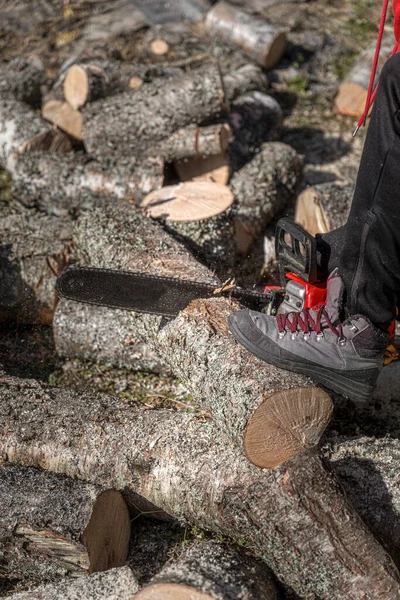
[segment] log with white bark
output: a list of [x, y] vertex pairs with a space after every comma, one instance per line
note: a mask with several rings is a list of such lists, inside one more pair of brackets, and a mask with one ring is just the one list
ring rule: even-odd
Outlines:
[[326, 183], [307, 188], [300, 193], [296, 201], [294, 220], [301, 225], [309, 232], [313, 235], [319, 233], [323, 234], [340, 227], [346, 223], [349, 214], [354, 191], [354, 187], [347, 185], [339, 185], [335, 183]]
[[[332, 406], [329, 397], [306, 378], [277, 369], [258, 360], [237, 343], [228, 331], [226, 319], [231, 312], [239, 308], [238, 303], [225, 299], [194, 302], [173, 321], [158, 331], [160, 318], [141, 314], [135, 321], [136, 339], [151, 342], [156, 353], [188, 387], [194, 398], [206, 412], [211, 414], [224, 432], [229, 435], [242, 447], [244, 442], [246, 455], [259, 466], [275, 467], [291, 457], [316, 445], [329, 420]], [[83, 264], [103, 268], [124, 269], [155, 274], [170, 275], [207, 282], [212, 276], [188, 255], [185, 262], [192, 266], [191, 272], [168, 251], [164, 241], [165, 237], [160, 237], [158, 246], [164, 250], [158, 257], [138, 226], [140, 222], [125, 211], [115, 209], [82, 216], [73, 237]], [[105, 235], [107, 239], [107, 253], [103, 252]]]
[[63, 90], [65, 99], [73, 109], [80, 109], [87, 103], [140, 86], [136, 86], [137, 78], [142, 79], [143, 69], [132, 64], [123, 63], [119, 61], [95, 61], [88, 63], [76, 63], [70, 67], [65, 76], [63, 84]]
[[16, 164], [13, 179], [13, 190], [16, 197], [26, 206], [35, 207], [44, 212], [58, 216], [67, 215], [77, 216], [81, 210], [89, 210], [94, 206], [99, 205], [109, 196], [109, 202], [121, 199], [133, 203], [137, 203], [150, 192], [161, 187], [164, 180], [164, 162], [161, 157], [135, 158], [121, 157], [117, 159], [111, 156], [96, 160], [84, 154], [72, 154], [59, 155], [41, 152], [31, 152], [22, 156]]
[[177, 600], [245, 600], [277, 600], [277, 590], [273, 576], [262, 562], [255, 559], [248, 551], [230, 544], [213, 541], [196, 542], [188, 548], [184, 549], [178, 557], [170, 561], [135, 598], [135, 600], [166, 600], [171, 597]]
[[217, 155], [225, 151], [232, 137], [232, 130], [229, 124], [218, 124], [205, 127], [189, 126], [179, 130], [174, 133], [168, 138], [156, 146], [153, 150], [149, 150], [148, 154], [152, 156], [157, 154], [163, 157], [166, 161], [171, 162], [181, 159], [194, 158]]
[[[80, 264], [88, 266], [121, 269], [205, 282], [219, 287], [220, 281], [209, 272], [207, 268], [198, 263], [185, 248], [168, 235], [159, 224], [144, 216], [141, 211], [128, 205], [115, 204], [81, 215], [77, 223], [74, 236], [77, 258]], [[58, 305], [54, 321], [54, 337], [57, 350], [64, 356], [104, 361], [116, 365], [145, 371], [165, 372], [169, 369], [166, 365], [149, 346], [148, 335], [141, 333], [143, 316], [129, 312], [67, 302], [63, 300]]]
[[97, 573], [93, 574], [88, 577], [70, 578], [63, 579], [56, 583], [50, 583], [28, 591], [9, 595], [8, 597], [13, 600], [78, 600], [120, 600], [133, 600], [135, 593], [139, 590], [139, 586], [130, 569], [126, 567], [111, 569], [106, 572]]
[[261, 18], [246, 13], [221, 0], [208, 12], [205, 22], [206, 31], [211, 35], [217, 34], [225, 41], [241, 48], [246, 55], [264, 68], [271, 68], [278, 63], [286, 47], [286, 35], [282, 30], [268, 23]]
[[325, 600], [399, 600], [399, 574], [388, 555], [373, 537], [343, 494], [337, 480], [319, 456], [300, 456], [274, 471], [261, 470], [251, 465], [236, 447], [210, 423], [196, 415], [168, 410], [144, 411], [132, 404], [88, 391], [80, 393], [44, 386], [34, 381], [3, 378], [0, 394], [0, 456], [9, 462], [27, 466], [36, 466], [111, 488], [122, 489], [127, 500], [130, 489], [143, 496], [160, 508], [181, 520], [235, 539], [244, 539], [250, 551], [263, 558], [278, 577], [303, 597]]
[[[76, 575], [101, 571], [122, 566], [127, 558], [130, 534], [130, 519], [127, 506], [120, 492], [36, 469], [11, 466], [0, 466], [0, 499], [2, 510], [0, 526], [0, 551], [3, 556], [1, 569], [2, 576], [25, 581], [26, 586], [69, 574]], [[28, 425], [25, 430], [25, 437], [29, 439], [30, 433]]]
[[226, 110], [227, 106], [222, 80], [218, 67], [212, 63], [202, 69], [179, 78], [157, 79], [133, 92], [125, 92], [116, 96], [97, 101], [87, 106], [83, 113], [83, 138], [88, 151], [96, 156], [117, 152], [119, 156], [136, 156], [171, 135], [177, 130], [190, 124], [197, 123], [216, 118]]
[[[334, 107], [339, 113], [355, 117], [360, 117], [363, 113], [365, 106], [371, 71], [371, 66], [373, 62], [376, 45], [374, 41], [365, 50], [361, 52], [344, 81], [340, 84], [334, 100]], [[377, 74], [375, 83], [379, 80], [379, 76], [382, 68], [388, 59], [392, 51], [395, 42], [392, 28], [388, 28], [383, 39], [377, 67]]]
[[53, 217], [23, 211], [19, 214], [13, 214], [2, 218], [0, 222], [0, 282], [0, 321], [11, 321], [46, 324], [51, 323], [57, 302], [55, 290], [56, 277], [70, 260], [72, 231], [70, 223]]
[[40, 108], [42, 96], [41, 88], [46, 82], [46, 76], [43, 64], [38, 56], [21, 56], [11, 60], [8, 64], [4, 74], [8, 80], [8, 91], [20, 102], [28, 104], [33, 108]]

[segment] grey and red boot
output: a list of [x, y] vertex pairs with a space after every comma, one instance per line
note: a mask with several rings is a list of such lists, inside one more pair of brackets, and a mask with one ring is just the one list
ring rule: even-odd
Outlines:
[[344, 286], [336, 268], [328, 280], [326, 303], [310, 309], [272, 316], [246, 309], [238, 311], [229, 317], [229, 327], [235, 338], [248, 350], [260, 359], [278, 367], [306, 375], [332, 390], [357, 401], [369, 400], [384, 362], [384, 354], [390, 337], [389, 333], [377, 328], [363, 315], [354, 315], [342, 322], [341, 317]]

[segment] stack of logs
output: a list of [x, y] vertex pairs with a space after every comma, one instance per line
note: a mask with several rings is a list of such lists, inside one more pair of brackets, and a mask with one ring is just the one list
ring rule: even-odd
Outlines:
[[[91, 391], [71, 391], [0, 372], [0, 582], [22, 581], [14, 600], [113, 599], [278, 600], [280, 581], [304, 599], [339, 600], [397, 600], [400, 594], [397, 510], [373, 495], [360, 501], [367, 476], [358, 463], [367, 460], [396, 494], [396, 474], [387, 467], [387, 457], [399, 454], [396, 440], [343, 442], [323, 454], [317, 448], [332, 413], [332, 398], [311, 380], [264, 364], [238, 345], [227, 329], [227, 317], [240, 306], [226, 298], [193, 301], [175, 320], [162, 324], [161, 318], [58, 300], [55, 291], [56, 276], [69, 264], [138, 271], [219, 285], [261, 239], [272, 219], [294, 201], [301, 179], [301, 160], [293, 148], [278, 141], [283, 112], [268, 91], [266, 70], [275, 66], [285, 49], [286, 34], [260, 18], [220, 1], [207, 12], [201, 36], [231, 45], [243, 60], [237, 68], [206, 59], [191, 69], [149, 69], [144, 64], [90, 60], [74, 64], [49, 87], [45, 67], [36, 56], [21, 57], [0, 70], [0, 165], [12, 174], [13, 202], [0, 208], [0, 322], [52, 326], [58, 354], [179, 377], [194, 399], [193, 412], [165, 409], [143, 410], [143, 406]], [[143, 588], [126, 565], [132, 524], [143, 513], [207, 530], [216, 537], [184, 546]], [[349, 203], [334, 212], [326, 188], [305, 190], [297, 205], [297, 218], [315, 233], [341, 225]], [[157, 38], [150, 51], [161, 56], [169, 52], [169, 43]]]

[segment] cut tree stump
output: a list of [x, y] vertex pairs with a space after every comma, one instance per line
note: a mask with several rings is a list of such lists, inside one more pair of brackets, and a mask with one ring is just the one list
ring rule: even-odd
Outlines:
[[[341, 114], [359, 118], [364, 112], [371, 72], [371, 66], [373, 62], [376, 45], [374, 41], [369, 47], [362, 51], [344, 81], [340, 84], [334, 100], [334, 108]], [[384, 36], [379, 57], [377, 72], [375, 83], [378, 81], [381, 69], [388, 59], [392, 51], [394, 44], [393, 31], [393, 27], [388, 27]]]
[[31, 324], [47, 324], [51, 323], [57, 302], [55, 287], [56, 278], [63, 268], [69, 263], [71, 252], [72, 227], [69, 223], [53, 217], [23, 211], [19, 214], [13, 214], [2, 218], [0, 222], [0, 282], [0, 321], [5, 322], [14, 321]]
[[70, 135], [74, 138], [81, 141], [82, 139], [82, 115], [79, 111], [72, 108], [68, 103], [57, 100], [49, 100], [42, 108], [42, 116], [48, 121]]
[[310, 233], [315, 236], [318, 233], [322, 234], [338, 228], [346, 223], [349, 214], [354, 191], [354, 187], [349, 185], [341, 186], [335, 183], [326, 183], [307, 188], [300, 193], [296, 201], [294, 220], [301, 225]]
[[[2, 577], [21, 580], [22, 585], [38, 584], [70, 573], [75, 576], [84, 573], [102, 571], [122, 566], [127, 558], [130, 534], [130, 519], [127, 506], [120, 492], [75, 480], [49, 472], [15, 466], [0, 466], [0, 497], [2, 512], [0, 527], [0, 548], [3, 558], [1, 567]], [[30, 436], [29, 427], [24, 434]]]
[[76, 63], [70, 67], [65, 76], [63, 84], [64, 97], [71, 107], [76, 110], [82, 108], [88, 103], [140, 86], [134, 84], [139, 78], [142, 83], [143, 68], [136, 67], [134, 65], [117, 61], [95, 61], [92, 63]]
[[111, 156], [96, 160], [84, 154], [66, 154], [61, 156], [49, 153], [39, 153], [33, 152], [22, 155], [16, 164], [13, 179], [13, 193], [25, 206], [35, 207], [44, 212], [58, 216], [71, 215], [75, 217], [83, 210], [89, 210], [97, 205], [119, 199], [133, 203], [139, 203], [141, 199], [153, 190], [161, 188], [164, 180], [164, 162], [162, 158], [115, 158]]
[[277, 589], [272, 573], [267, 569], [265, 564], [255, 559], [248, 551], [230, 544], [213, 541], [195, 543], [187, 549], [183, 550], [177, 558], [170, 561], [134, 599], [137, 600], [192, 600], [277, 600]]
[[[36, 382], [3, 377], [0, 393], [0, 455], [10, 463], [40, 467], [110, 488], [123, 489], [127, 501], [130, 490], [145, 497], [156, 506], [184, 522], [236, 539], [245, 539], [248, 550], [263, 558], [275, 574], [301, 597], [325, 600], [399, 600], [399, 574], [389, 556], [371, 534], [343, 494], [336, 478], [318, 455], [299, 456], [275, 471], [260, 470], [250, 464], [235, 445], [231, 444], [212, 423], [197, 415], [164, 409], [144, 411], [133, 403], [87, 391], [80, 393], [45, 386]], [[247, 367], [254, 373], [254, 363]]]
[[206, 31], [211, 35], [216, 33], [225, 41], [241, 48], [247, 56], [266, 69], [270, 69], [278, 63], [286, 47], [286, 35], [282, 30], [268, 23], [261, 18], [246, 13], [221, 0], [208, 12], [205, 22]]
[[229, 124], [218, 124], [205, 127], [189, 126], [178, 131], [148, 152], [149, 156], [159, 155], [163, 157], [165, 161], [170, 162], [182, 159], [204, 157], [218, 155], [227, 150], [230, 141], [232, 137], [232, 130]]
[[169, 79], [159, 78], [133, 92], [127, 92], [89, 104], [83, 113], [83, 137], [88, 152], [97, 156], [114, 152], [121, 156], [137, 156], [164, 139], [169, 137], [176, 131], [188, 125], [216, 118], [227, 110], [227, 105], [221, 76], [218, 67], [211, 63], [202, 69], [184, 76]]
[[50, 583], [28, 591], [15, 594], [8, 596], [11, 600], [78, 600], [120, 600], [133, 600], [135, 594], [139, 589], [139, 585], [128, 566], [119, 568], [111, 569], [106, 572], [93, 574], [88, 577], [71, 578], [67, 578], [55, 583]]

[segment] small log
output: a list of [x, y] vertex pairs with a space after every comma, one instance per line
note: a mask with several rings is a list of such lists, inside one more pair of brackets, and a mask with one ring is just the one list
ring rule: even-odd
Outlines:
[[169, 46], [167, 42], [165, 40], [161, 39], [156, 39], [151, 42], [150, 47], [151, 53], [157, 58], [165, 56], [169, 51]]
[[[334, 108], [341, 114], [359, 118], [364, 112], [371, 71], [371, 67], [374, 57], [376, 44], [373, 41], [368, 48], [361, 52], [347, 76], [339, 86], [338, 91], [334, 100]], [[378, 64], [376, 82], [378, 81], [381, 70], [391, 54], [394, 45], [393, 30], [388, 28], [383, 39]]]
[[266, 69], [270, 69], [278, 63], [286, 47], [286, 35], [281, 29], [277, 28], [258, 17], [250, 15], [236, 8], [224, 1], [220, 1], [208, 12], [205, 22], [206, 31], [210, 34], [217, 34], [225, 41], [241, 48], [247, 56]]
[[[119, 156], [137, 156], [185, 126], [218, 117], [227, 107], [221, 76], [217, 66], [210, 64], [205, 68], [182, 77], [167, 79], [161, 78], [153, 81], [134, 92], [134, 100], [131, 92], [125, 92], [117, 96], [91, 103], [83, 113], [83, 137], [88, 151], [96, 156], [117, 152]], [[122, 122], [124, 134], [121, 135]]]
[[[373, 537], [343, 494], [336, 478], [319, 456], [300, 456], [275, 471], [257, 470], [211, 423], [196, 415], [163, 409], [144, 411], [133, 403], [86, 391], [80, 393], [44, 386], [34, 381], [3, 378], [0, 394], [0, 456], [12, 463], [41, 467], [110, 488], [132, 490], [179, 520], [236, 539], [244, 539], [250, 551], [263, 558], [280, 579], [305, 598], [318, 597], [322, 600], [378, 600], [399, 600], [399, 574], [391, 559]], [[258, 365], [251, 363], [249, 371], [257, 373]]]
[[85, 42], [90, 42], [99, 41], [105, 43], [112, 38], [119, 36], [129, 36], [142, 29], [149, 26], [149, 22], [143, 12], [128, 0], [114, 0], [112, 3], [107, 5], [104, 11], [96, 12], [88, 18], [82, 36]]
[[8, 80], [8, 90], [14, 97], [17, 101], [25, 103], [36, 109], [41, 107], [42, 93], [41, 88], [46, 82], [46, 76], [43, 64], [39, 57], [35, 56], [23, 56], [12, 59], [8, 64], [6, 71], [6, 76]]
[[238, 236], [243, 229], [248, 235], [248, 243], [240, 245], [244, 254], [248, 251], [254, 241], [264, 234], [265, 229], [275, 215], [283, 209], [291, 198], [293, 198], [300, 181], [302, 170], [301, 162], [296, 152], [288, 145], [276, 142], [270, 142], [262, 145], [259, 153], [248, 163], [232, 176], [230, 186], [235, 197], [235, 202], [232, 207], [232, 214]]
[[229, 160], [226, 152], [204, 158], [200, 157], [174, 161], [174, 167], [179, 177], [182, 182], [190, 182], [188, 181], [215, 183], [226, 186], [229, 180], [230, 172]]
[[142, 75], [142, 69], [134, 68], [136, 66], [115, 61], [94, 61], [96, 62], [86, 64], [82, 63], [76, 63], [70, 67], [65, 76], [63, 84], [64, 97], [71, 107], [76, 110], [82, 108], [86, 104], [105, 97], [117, 94], [125, 90], [132, 89], [139, 87], [143, 83], [143, 79], [138, 75]]
[[[229, 124], [218, 124], [205, 127], [189, 126], [176, 132], [169, 138], [163, 141], [157, 148], [157, 155], [162, 156], [167, 162], [171, 162], [182, 159], [205, 157], [219, 155], [227, 149], [232, 136], [232, 130]], [[149, 155], [154, 156], [156, 153], [154, 149], [153, 151], [149, 151]]]
[[32, 324], [51, 324], [57, 301], [55, 290], [56, 277], [70, 261], [72, 229], [70, 223], [45, 215], [23, 212], [19, 214], [13, 214], [2, 218], [0, 225], [0, 280], [2, 284], [0, 291], [0, 321], [7, 322], [14, 321]]
[[52, 583], [24, 592], [10, 595], [9, 598], [13, 600], [75, 600], [79, 597], [79, 600], [132, 600], [135, 594], [139, 589], [139, 585], [128, 566], [115, 569], [111, 569], [106, 572], [93, 574], [88, 577], [70, 578], [64, 579], [56, 583]]
[[273, 576], [262, 562], [258, 561], [248, 552], [243, 549], [230, 544], [213, 541], [207, 541], [194, 544], [164, 566], [162, 570], [152, 579], [151, 583], [135, 596], [135, 600], [165, 600], [172, 598], [179, 600], [240, 600], [277, 600], [277, 591]]
[[305, 228], [312, 235], [319, 233], [323, 234], [340, 227], [346, 223], [350, 210], [354, 190], [353, 186], [343, 186], [333, 183], [326, 183], [307, 188], [299, 195], [296, 201], [294, 220]]
[[[0, 530], [0, 549], [5, 559], [2, 563], [2, 575], [14, 579], [25, 580], [24, 585], [38, 584], [47, 579], [68, 574], [92, 573], [122, 566], [127, 558], [130, 534], [130, 518], [126, 504], [120, 492], [85, 483], [36, 469], [11, 466], [0, 466], [0, 496], [2, 511]], [[32, 434], [27, 427], [25, 434], [28, 438]]]
[[63, 357], [90, 360], [112, 365], [116, 367], [166, 375], [170, 372], [167, 366], [150, 347], [147, 340], [138, 335], [137, 328], [137, 320], [142, 317], [138, 314], [126, 311], [68, 301], [61, 299], [56, 309], [53, 322], [54, 342], [58, 354]]
[[223, 76], [224, 87], [228, 101], [231, 102], [239, 96], [255, 91], [266, 92], [268, 89], [268, 78], [262, 69], [253, 64], [246, 64], [233, 71], [226, 74]]
[[50, 153], [39, 153], [33, 152], [20, 157], [14, 170], [13, 185], [13, 193], [25, 206], [35, 207], [44, 212], [58, 216], [71, 215], [76, 217], [82, 210], [91, 210], [94, 206], [104, 204], [108, 198], [121, 199], [134, 203], [139, 203], [143, 197], [155, 189], [161, 188], [164, 180], [164, 161], [160, 158], [136, 159], [105, 157], [101, 160], [96, 160], [84, 154], [55, 155]]
[[49, 100], [42, 108], [42, 114], [45, 119], [78, 140], [82, 140], [82, 114], [78, 111], [73, 109], [67, 102], [63, 102], [56, 100]]

